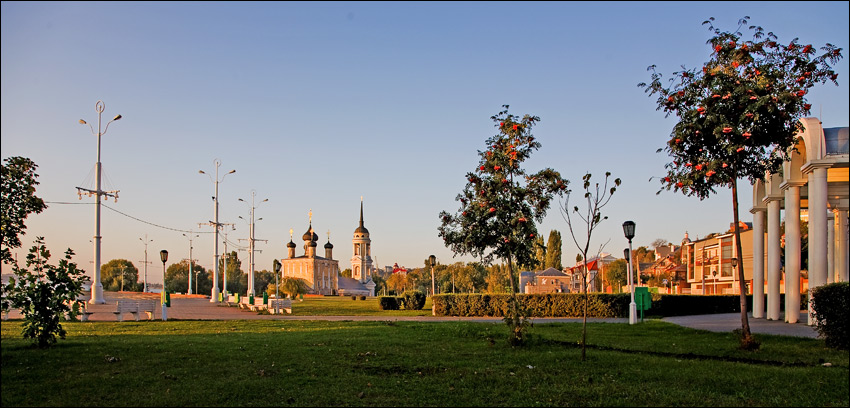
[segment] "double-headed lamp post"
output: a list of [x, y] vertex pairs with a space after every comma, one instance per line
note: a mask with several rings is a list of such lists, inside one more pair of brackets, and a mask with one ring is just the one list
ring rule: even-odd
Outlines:
[[[634, 324], [637, 322], [636, 311], [636, 306], [634, 294], [634, 284], [632, 262], [631, 264], [630, 256], [627, 255], [628, 273], [630, 293], [629, 316], [629, 324]], [[629, 243], [628, 254], [632, 255], [632, 240], [635, 235], [635, 223], [632, 221], [627, 221], [623, 223], [623, 228], [624, 234]]]
[[188, 289], [187, 291], [189, 295], [193, 294], [192, 289], [192, 282], [193, 260], [192, 256], [193, 246], [193, 239], [200, 236], [190, 232], [190, 234], [188, 235], [184, 233], [183, 236], [189, 237], [189, 245], [190, 243], [189, 252], [189, 263], [188, 268], [189, 266], [188, 272], [189, 270], [188, 277]]
[[[253, 295], [255, 291], [254, 286], [254, 242], [257, 241], [254, 236], [255, 226], [256, 221], [262, 220], [262, 218], [255, 220], [254, 212], [257, 207], [255, 204], [255, 200], [256, 192], [252, 190], [251, 194], [252, 196], [250, 216], [250, 221], [246, 220], [249, 224], [249, 264], [248, 285], [247, 296]], [[238, 201], [245, 202], [247, 205], [247, 201], [239, 197]], [[264, 199], [261, 203], [270, 201], [268, 199]], [[245, 219], [240, 216], [239, 218]]]
[[78, 195], [82, 200], [82, 192], [85, 191], [89, 196], [96, 195], [96, 217], [94, 243], [94, 277], [91, 288], [91, 299], [88, 303], [95, 304], [102, 304], [106, 302], [103, 296], [103, 287], [101, 279], [101, 237], [100, 233], [101, 217], [101, 197], [104, 196], [118, 198], [118, 191], [101, 191], [102, 172], [101, 155], [101, 137], [106, 134], [109, 124], [122, 118], [120, 114], [115, 116], [112, 120], [108, 122], [105, 128], [101, 132], [101, 115], [105, 108], [105, 104], [101, 101], [97, 101], [96, 106], [96, 111], [98, 114], [98, 128], [97, 133], [94, 132], [93, 127], [84, 120], [80, 118], [79, 123], [85, 125], [89, 125], [92, 134], [97, 136], [96, 186], [94, 191], [81, 187], [77, 187]]
[[[219, 254], [218, 250], [219, 238], [219, 228], [221, 227], [218, 216], [219, 212], [219, 206], [218, 201], [219, 191], [218, 186], [221, 181], [229, 174], [235, 173], [235, 170], [232, 170], [227, 173], [220, 179], [218, 177], [218, 169], [222, 163], [219, 159], [215, 159], [214, 163], [216, 167], [216, 172], [215, 179], [213, 180], [215, 188], [214, 196], [212, 197], [214, 201], [214, 221], [209, 223], [215, 228], [214, 240], [215, 244], [214, 269], [213, 285], [210, 302], [214, 303], [218, 302], [219, 292], [218, 282], [219, 272]], [[203, 170], [199, 170], [199, 174], [206, 174]]]
[[278, 314], [278, 310], [279, 288], [279, 281], [278, 277], [282, 266], [280, 262], [276, 259], [274, 259], [273, 264], [273, 268], [275, 275], [275, 285], [276, 289], [275, 298], [275, 314]]
[[166, 283], [166, 268], [165, 266], [167, 261], [168, 255], [168, 250], [161, 250], [160, 253], [163, 266], [163, 288], [161, 294], [162, 319], [162, 321], [167, 321], [166, 302], [167, 298]]

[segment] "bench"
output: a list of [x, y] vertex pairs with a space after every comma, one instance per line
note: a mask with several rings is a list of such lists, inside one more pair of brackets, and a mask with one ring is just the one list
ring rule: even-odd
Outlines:
[[116, 315], [118, 322], [123, 321], [122, 317], [124, 313], [132, 313], [136, 321], [139, 321], [139, 313], [143, 312], [147, 314], [150, 321], [154, 318], [154, 312], [156, 309], [158, 301], [153, 300], [118, 300], [116, 303], [116, 311], [112, 312]]
[[[68, 301], [68, 305], [72, 312], [76, 307], [77, 311], [77, 314], [82, 322], [87, 322], [90, 315], [94, 314], [94, 312], [88, 311], [87, 306], [88, 303], [86, 297], [78, 297], [77, 299], [72, 301]], [[71, 312], [66, 313], [66, 319], [71, 320]]]
[[286, 311], [287, 315], [292, 313], [291, 299], [269, 299], [268, 309], [273, 315], [276, 309]]
[[[247, 303], [246, 304], [246, 306], [249, 310], [254, 311], [266, 309], [267, 305], [263, 303], [263, 299], [261, 298], [255, 298], [253, 304]], [[247, 302], [248, 298], [246, 301]]]

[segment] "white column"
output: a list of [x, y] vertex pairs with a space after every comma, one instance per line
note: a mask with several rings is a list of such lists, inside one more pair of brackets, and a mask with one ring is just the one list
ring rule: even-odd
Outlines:
[[799, 320], [800, 310], [800, 269], [801, 265], [800, 198], [800, 187], [796, 185], [787, 185], [785, 192], [785, 321], [789, 323], [795, 323]]
[[752, 286], [753, 300], [753, 318], [765, 318], [764, 291], [764, 211], [755, 209], [751, 211], [753, 214], [753, 240], [752, 244], [753, 250], [753, 267], [752, 272], [753, 282]]
[[835, 282], [835, 264], [834, 260], [835, 254], [835, 230], [834, 226], [835, 222], [834, 212], [830, 209], [827, 213], [827, 277], [826, 284], [833, 283]]
[[[808, 265], [809, 287], [809, 297], [813, 288], [821, 286], [826, 282], [827, 268], [827, 186], [826, 173], [827, 167], [823, 166], [805, 165], [804, 171], [808, 170], [809, 201], [809, 239], [808, 243], [809, 259]], [[809, 307], [809, 314], [808, 325], [815, 325], [815, 320], [812, 314], [811, 304]]]
[[850, 255], [848, 252], [848, 228], [848, 210], [844, 209], [839, 209], [837, 213], [837, 250], [836, 265], [838, 276], [838, 281], [843, 282], [847, 282], [850, 278]]
[[778, 320], [780, 317], [780, 272], [781, 267], [780, 224], [780, 203], [779, 199], [771, 199], [767, 205], [768, 210], [767, 215], [768, 232], [767, 239], [768, 258], [767, 277], [767, 320]]

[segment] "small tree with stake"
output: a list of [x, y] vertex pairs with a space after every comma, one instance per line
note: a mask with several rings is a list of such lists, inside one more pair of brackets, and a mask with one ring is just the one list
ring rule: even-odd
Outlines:
[[512, 299], [505, 321], [513, 330], [510, 342], [515, 345], [521, 344], [526, 322], [517, 304], [514, 265], [534, 265], [533, 243], [538, 234], [535, 222], [542, 222], [554, 195], [560, 195], [566, 192], [568, 183], [557, 171], [547, 168], [529, 176], [520, 164], [541, 146], [531, 133], [531, 129], [541, 118], [527, 114], [521, 118], [508, 113], [508, 106], [504, 104], [504, 110], [491, 117], [499, 132], [487, 140], [487, 149], [478, 153], [480, 160], [476, 171], [467, 173], [467, 183], [463, 191], [455, 199], [461, 204], [457, 213], [451, 214], [445, 210], [440, 213], [439, 235], [455, 254], [469, 254], [488, 263], [495, 258], [503, 259], [508, 268]]
[[[601, 188], [598, 182], [592, 185], [590, 172], [582, 177], [584, 193], [583, 197], [587, 203], [583, 213], [578, 206], [573, 206], [572, 211], [585, 225], [584, 232], [578, 228], [574, 228], [569, 205], [570, 194], [567, 194], [566, 202], [561, 210], [562, 214], [568, 225], [569, 230], [575, 244], [581, 253], [579, 261], [584, 263], [580, 269], [584, 296], [583, 309], [583, 320], [581, 346], [581, 360], [586, 361], [586, 328], [588, 301], [588, 280], [587, 259], [593, 232], [607, 216], [602, 216], [601, 209], [605, 207], [622, 182], [619, 178], [614, 179], [609, 189], [609, 182], [610, 172], [606, 172], [604, 182]], [[598, 258], [605, 244], [602, 244], [594, 255]]]
[[[664, 149], [672, 158], [672, 163], [665, 164], [667, 175], [661, 179], [662, 188], [704, 199], [714, 193], [716, 187], [727, 186], [732, 189], [734, 226], [738, 254], [742, 253], [738, 215], [737, 180], [745, 177], [752, 183], [780, 170], [783, 162], [789, 160], [803, 126], [799, 120], [811, 110], [806, 98], [807, 91], [816, 84], [831, 81], [836, 84], [837, 75], [830, 67], [841, 58], [841, 49], [828, 43], [818, 51], [811, 45], [799, 44], [797, 37], [786, 45], [778, 43], [776, 35], [757, 26], [748, 26], [752, 33], [752, 40], [743, 40], [740, 29], [748, 24], [749, 17], [744, 17], [734, 32], [721, 31], [713, 26], [713, 18], [705, 21], [713, 35], [707, 42], [713, 51], [709, 60], [702, 67], [675, 71], [669, 85], [662, 85], [662, 75], [655, 72], [655, 66], [650, 66], [651, 82], [638, 84], [651, 96], [656, 95], [658, 109], [679, 118]], [[745, 282], [739, 278], [742, 328], [741, 348], [753, 349], [759, 346], [752, 338], [748, 324]], [[743, 262], [738, 262], [738, 276], [743, 276]]]

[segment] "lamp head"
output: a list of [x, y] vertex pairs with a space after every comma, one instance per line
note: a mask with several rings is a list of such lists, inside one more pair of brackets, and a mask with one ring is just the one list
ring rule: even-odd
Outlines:
[[199, 174], [206, 174], [203, 170], [199, 170]]
[[732, 258], [731, 261], [731, 265], [733, 269], [736, 268], [737, 268], [738, 260], [737, 258]]
[[85, 124], [84, 125], [88, 123], [84, 120], [83, 119], [79, 119], [79, 123], [81, 124]]
[[630, 256], [629, 248], [625, 248], [624, 251], [624, 258], [628, 263]]
[[436, 259], [435, 255], [430, 255], [429, 258], [429, 262], [431, 267], [434, 267], [436, 264]]
[[234, 170], [232, 170], [226, 174], [231, 174], [236, 172], [235, 168]]
[[165, 264], [167, 260], [168, 256], [168, 251], [166, 250], [161, 250], [160, 253], [163, 264]]
[[120, 115], [116, 115], [113, 119], [113, 121], [120, 120], [122, 117], [122, 115], [118, 114]]
[[627, 221], [623, 223], [623, 228], [624, 234], [627, 239], [631, 241], [634, 238], [635, 234], [635, 223], [632, 221]]
[[273, 264], [273, 269], [275, 273], [279, 273], [281, 269], [281, 263], [276, 259], [274, 259]]

